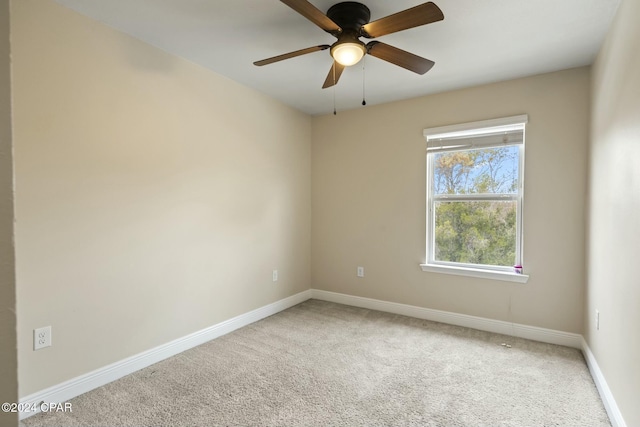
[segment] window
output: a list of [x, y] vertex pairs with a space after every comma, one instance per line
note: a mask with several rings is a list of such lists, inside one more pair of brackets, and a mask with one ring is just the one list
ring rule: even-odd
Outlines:
[[524, 282], [528, 278], [514, 267], [522, 265], [522, 223], [524, 144], [527, 115], [428, 129], [424, 131], [427, 142], [427, 226], [426, 263], [421, 266], [423, 270]]

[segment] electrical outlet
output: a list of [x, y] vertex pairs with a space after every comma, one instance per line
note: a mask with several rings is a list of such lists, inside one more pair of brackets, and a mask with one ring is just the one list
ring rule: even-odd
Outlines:
[[596, 330], [599, 330], [600, 323], [599, 321], [599, 317], [600, 315], [599, 310], [596, 309], [595, 314], [595, 320]]
[[364, 267], [358, 266], [357, 269], [357, 277], [364, 277]]
[[52, 335], [51, 326], [47, 326], [42, 328], [34, 329], [34, 351], [47, 347], [52, 346]]
[[272, 274], [272, 278], [273, 282], [279, 281], [278, 280], [278, 270], [276, 269], [274, 270], [273, 270]]

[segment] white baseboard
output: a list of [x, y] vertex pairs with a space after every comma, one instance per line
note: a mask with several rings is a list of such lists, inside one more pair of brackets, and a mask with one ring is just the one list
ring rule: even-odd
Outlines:
[[604, 405], [613, 427], [626, 427], [626, 424], [618, 407], [601, 370], [592, 352], [584, 338], [582, 340], [582, 350], [588, 366], [595, 383]]
[[[163, 360], [284, 310], [312, 298], [332, 302], [402, 315], [518, 337], [581, 349], [583, 353], [612, 423], [613, 427], [627, 427], [594, 356], [581, 335], [455, 313], [361, 297], [319, 290], [311, 289], [286, 298], [149, 350], [27, 396], [19, 400], [31, 407], [38, 407], [41, 402], [52, 403], [61, 403]], [[22, 412], [19, 419], [26, 418], [38, 412]]]
[[332, 302], [402, 315], [475, 329], [538, 341], [582, 349], [582, 335], [548, 329], [472, 316], [402, 304], [313, 289], [311, 291], [312, 298]]
[[[20, 399], [20, 403], [28, 403], [30, 407], [40, 407], [41, 402], [50, 403], [61, 403], [153, 364], [197, 346], [291, 307], [311, 298], [311, 291], [308, 290], [238, 316], [149, 350], [64, 382]], [[20, 412], [20, 420], [28, 417], [38, 412]]]

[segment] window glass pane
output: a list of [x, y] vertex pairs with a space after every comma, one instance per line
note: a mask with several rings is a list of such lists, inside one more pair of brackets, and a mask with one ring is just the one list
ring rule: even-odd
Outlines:
[[435, 243], [434, 260], [440, 261], [510, 267], [515, 264], [516, 244], [516, 201], [441, 201], [434, 203], [435, 221]]
[[517, 194], [518, 188], [519, 146], [500, 147], [455, 151], [434, 154], [434, 194], [438, 195], [445, 194], [475, 194], [488, 193]]

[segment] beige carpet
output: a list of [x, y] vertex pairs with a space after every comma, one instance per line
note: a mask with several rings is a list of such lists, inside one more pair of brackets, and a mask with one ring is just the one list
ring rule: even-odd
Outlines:
[[[299, 305], [121, 379], [72, 400], [73, 413], [40, 414], [23, 421], [25, 426], [213, 426], [218, 425], [273, 426], [609, 426], [609, 421], [581, 353], [575, 349], [507, 337], [496, 334], [314, 300]], [[508, 340], [512, 349], [500, 345]]]

